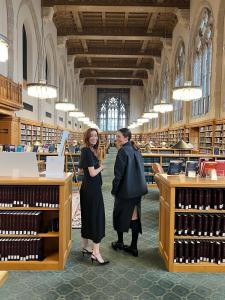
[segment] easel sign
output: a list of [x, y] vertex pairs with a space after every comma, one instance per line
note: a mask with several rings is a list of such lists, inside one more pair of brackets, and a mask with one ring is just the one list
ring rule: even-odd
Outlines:
[[46, 177], [53, 178], [63, 178], [64, 176], [64, 156], [47, 156], [46, 165]]
[[64, 155], [65, 145], [69, 137], [69, 132], [67, 131], [63, 131], [63, 132], [60, 144], [58, 146], [57, 153], [58, 151], [58, 156], [62, 156]]

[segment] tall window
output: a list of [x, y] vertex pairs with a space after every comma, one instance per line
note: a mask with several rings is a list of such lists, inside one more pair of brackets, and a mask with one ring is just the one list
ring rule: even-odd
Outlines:
[[[164, 100], [167, 104], [169, 100], [169, 67], [168, 62], [165, 62], [163, 66], [162, 75], [162, 81], [161, 90], [162, 100]], [[161, 122], [162, 126], [164, 126], [168, 125], [169, 113], [163, 113], [165, 114], [161, 114]]]
[[[179, 87], [184, 85], [185, 63], [185, 49], [183, 41], [182, 43], [181, 41], [178, 47], [175, 59], [175, 72], [174, 85], [175, 87]], [[174, 110], [173, 115], [174, 123], [177, 122], [181, 121], [183, 118], [183, 102], [174, 100]]]
[[122, 127], [126, 127], [128, 122], [129, 100], [129, 94], [127, 89], [125, 90], [116, 89], [115, 91], [112, 89], [98, 89], [98, 121], [100, 129], [104, 131], [115, 131]]
[[202, 12], [199, 26], [195, 40], [195, 46], [193, 72], [193, 84], [202, 86], [203, 96], [200, 100], [194, 100], [192, 103], [192, 116], [194, 117], [198, 116], [203, 115], [209, 112], [210, 108], [211, 83], [212, 63], [212, 40], [213, 20], [212, 13], [209, 9], [205, 8]]
[[22, 33], [23, 44], [22, 42], [23, 47], [22, 51], [23, 67], [23, 79], [26, 80], [27, 80], [27, 36], [24, 24], [23, 26]]
[[[158, 103], [159, 97], [159, 84], [158, 73], [157, 73], [154, 81], [153, 92], [153, 105]], [[158, 118], [154, 118], [152, 121], [152, 125], [153, 129], [159, 128], [158, 127]]]
[[45, 78], [48, 83], [49, 79], [49, 75], [48, 77], [49, 73], [48, 75], [49, 70], [48, 65], [48, 60], [46, 55], [45, 66]]

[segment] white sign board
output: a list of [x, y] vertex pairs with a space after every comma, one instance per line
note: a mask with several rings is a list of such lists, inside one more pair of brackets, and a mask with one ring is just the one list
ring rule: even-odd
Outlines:
[[62, 156], [63, 154], [65, 143], [66, 139], [67, 141], [69, 137], [69, 132], [67, 131], [63, 131], [63, 132], [60, 144], [58, 146], [57, 153], [58, 151], [58, 156]]
[[37, 162], [36, 153], [30, 152], [23, 152], [19, 153], [15, 152], [1, 152], [0, 155], [0, 176], [9, 177], [39, 177], [38, 166]]
[[63, 178], [64, 176], [64, 161], [65, 157], [63, 156], [47, 156], [46, 165], [46, 177], [55, 178]]

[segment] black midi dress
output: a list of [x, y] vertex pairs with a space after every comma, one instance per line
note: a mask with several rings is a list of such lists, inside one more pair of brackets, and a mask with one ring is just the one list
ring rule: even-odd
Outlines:
[[84, 174], [80, 191], [81, 220], [82, 225], [81, 228], [81, 234], [82, 238], [89, 239], [95, 243], [99, 243], [105, 235], [105, 212], [102, 191], [101, 189], [102, 183], [101, 173], [100, 173], [94, 177], [91, 177], [88, 170], [88, 167], [94, 167], [95, 169], [99, 168], [99, 161], [90, 148], [84, 147], [81, 152], [81, 156], [79, 164], [79, 168], [83, 169]]

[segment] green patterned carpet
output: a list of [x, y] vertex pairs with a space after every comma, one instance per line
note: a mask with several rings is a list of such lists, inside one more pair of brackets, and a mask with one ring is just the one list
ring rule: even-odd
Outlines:
[[[73, 230], [73, 247], [64, 271], [44, 271], [40, 272], [34, 271], [10, 271], [8, 280], [4, 286], [0, 289], [0, 300], [18, 299], [27, 300], [32, 300], [37, 299], [41, 300], [70, 299], [94, 299], [98, 300], [115, 299], [121, 300], [136, 299], [163, 299], [167, 300], [186, 299], [200, 300], [203, 299], [225, 299], [225, 278], [224, 274], [202, 274], [168, 273], [165, 269], [163, 262], [158, 251], [158, 193], [157, 189], [152, 189], [142, 202], [142, 211], [143, 233], [139, 241], [139, 258], [132, 257], [122, 252], [115, 252], [110, 247], [111, 241], [116, 240], [116, 235], [112, 227], [112, 219], [113, 199], [111, 195], [111, 183], [113, 175], [113, 168], [116, 152], [112, 149], [105, 162], [105, 169], [103, 173], [104, 184], [103, 189], [106, 212], [106, 237], [103, 241], [102, 246], [102, 252], [104, 257], [108, 258], [112, 262], [108, 265], [103, 267], [95, 265], [92, 266], [90, 259], [82, 257], [80, 251], [80, 234], [79, 230]], [[130, 234], [126, 234], [125, 242], [130, 242]]]

